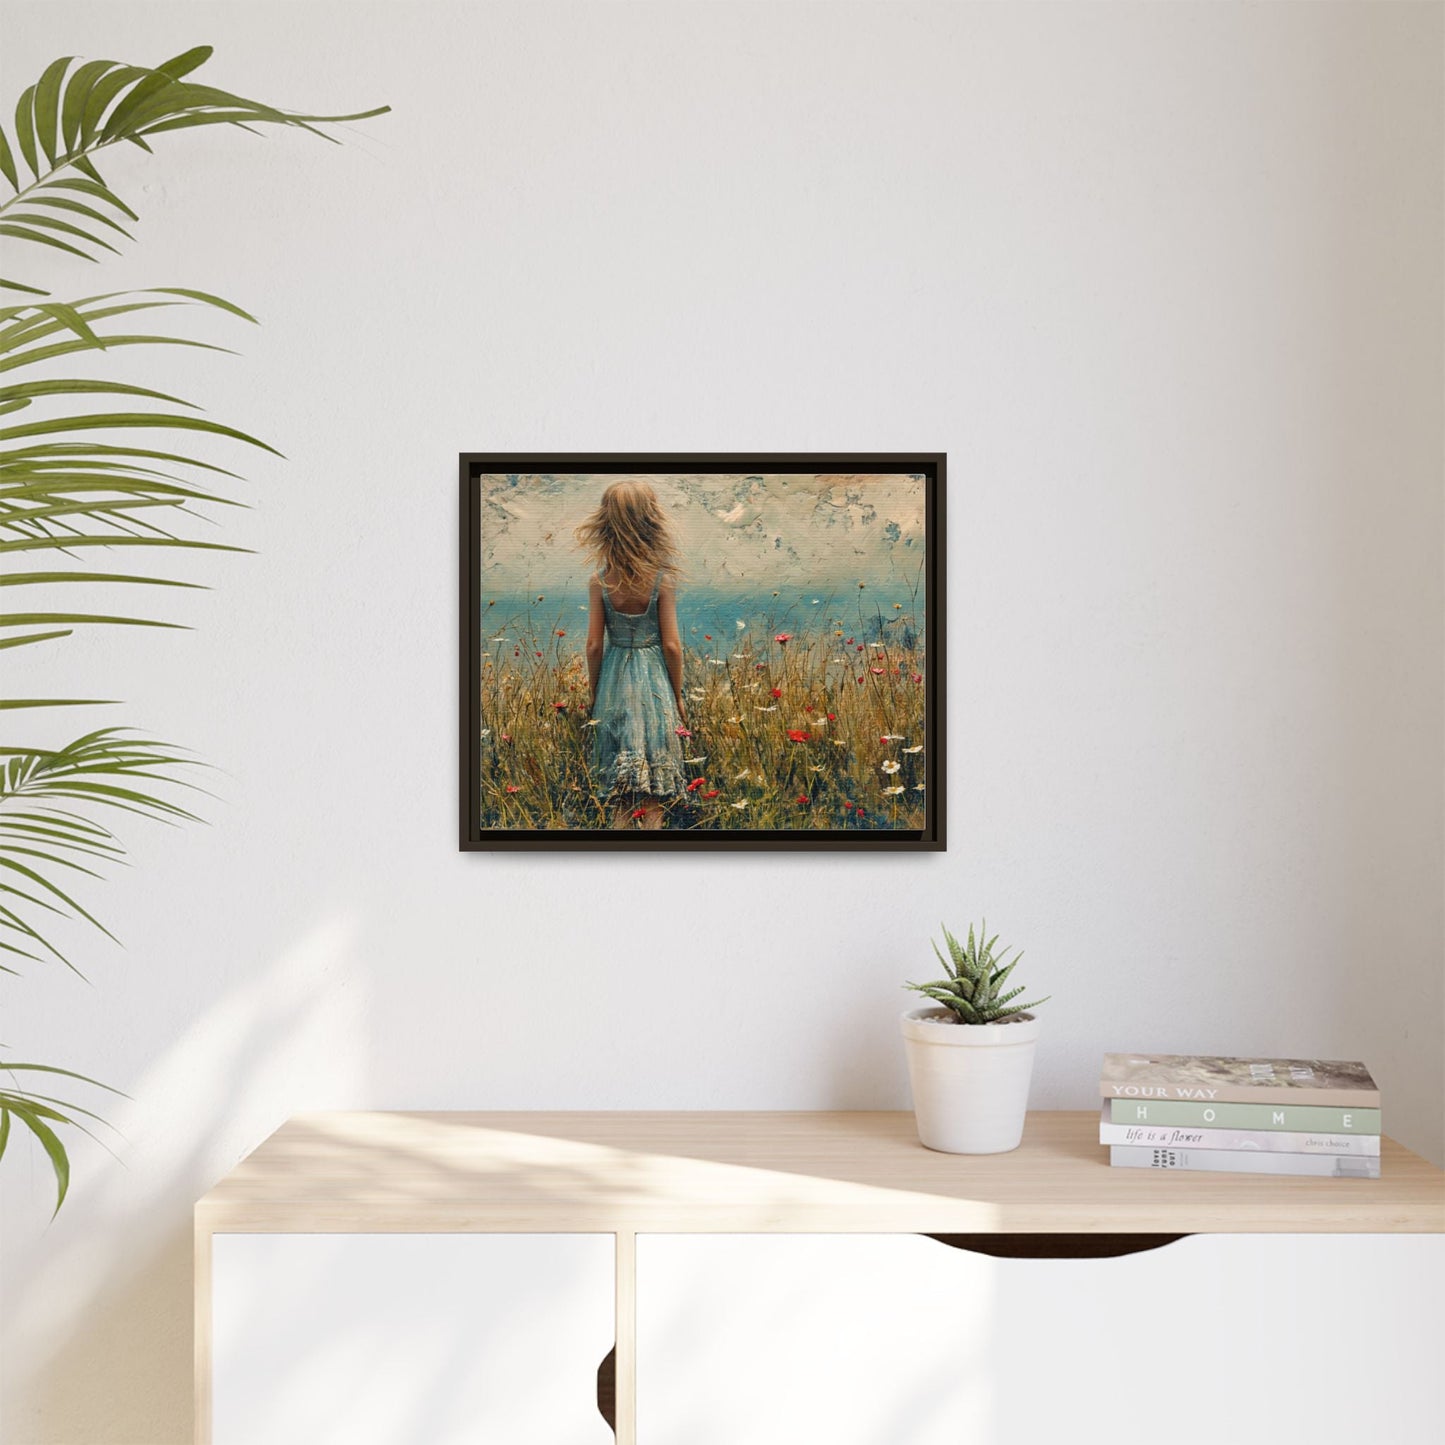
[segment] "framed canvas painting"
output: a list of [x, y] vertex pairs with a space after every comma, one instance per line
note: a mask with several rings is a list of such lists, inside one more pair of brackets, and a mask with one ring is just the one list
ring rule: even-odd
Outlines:
[[465, 454], [461, 455], [460, 715], [461, 845], [462, 849], [568, 848], [944, 849], [944, 456], [940, 454]]

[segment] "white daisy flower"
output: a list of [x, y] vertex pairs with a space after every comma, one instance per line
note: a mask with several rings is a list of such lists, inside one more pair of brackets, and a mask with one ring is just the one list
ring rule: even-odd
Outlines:
[[592, 717], [585, 722], [584, 726], [589, 727], [595, 727], [599, 726], [599, 721]]
[[884, 644], [880, 642], [870, 642], [868, 645], [871, 649], [884, 650]]
[[881, 736], [881, 740], [888, 742], [905, 740], [905, 735], [886, 734]]
[[906, 791], [902, 785], [897, 786], [887, 787], [882, 789], [883, 794], [888, 795], [897, 795]]
[[748, 800], [740, 800], [732, 803], [730, 806], [738, 810], [745, 809], [748, 805]]
[[920, 753], [923, 749], [923, 745], [917, 745], [900, 750], [905, 754], [912, 755]]
[[747, 780], [751, 775], [750, 770], [743, 770], [734, 776], [735, 781]]
[[891, 775], [899, 771], [901, 766], [897, 761], [889, 759], [883, 762], [880, 766], [882, 771], [887, 774]]
[[726, 667], [726, 661], [722, 659], [714, 658], [709, 659], [710, 664], [716, 667]]
[[491, 728], [484, 728], [480, 730], [480, 737], [485, 738], [490, 736], [491, 732]]
[[846, 747], [847, 745], [845, 741], [840, 739], [832, 739], [832, 744], [837, 747]]
[[686, 757], [683, 760], [685, 764], [701, 764], [706, 762], [706, 755], [702, 756]]
[[735, 626], [738, 631], [746, 630], [748, 625], [746, 621], [742, 619], [737, 619], [735, 622]]
[[925, 783], [920, 783], [914, 786], [914, 791], [923, 792], [925, 791]]
[[772, 705], [766, 706], [756, 705], [754, 710], [761, 712], [774, 712], [778, 711], [777, 705]]

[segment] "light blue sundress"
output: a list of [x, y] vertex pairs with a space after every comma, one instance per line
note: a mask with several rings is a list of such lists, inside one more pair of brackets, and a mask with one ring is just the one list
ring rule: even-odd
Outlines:
[[634, 615], [615, 609], [605, 584], [602, 588], [606, 623], [606, 646], [600, 670], [593, 710], [594, 728], [593, 765], [600, 792], [613, 796], [646, 795], [665, 799], [681, 795], [685, 786], [682, 744], [676, 730], [681, 722], [662, 650], [658, 617], [658, 583], [655, 579], [646, 610]]

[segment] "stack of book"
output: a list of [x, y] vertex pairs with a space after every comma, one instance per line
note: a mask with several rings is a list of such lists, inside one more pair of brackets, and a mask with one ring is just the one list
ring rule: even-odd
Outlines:
[[1198, 1056], [1107, 1054], [1102, 1070], [1100, 1142], [1110, 1147], [1110, 1164], [1121, 1167], [1363, 1178], [1379, 1178], [1381, 1119], [1379, 1091], [1363, 1063], [1322, 1060], [1277, 1060]]

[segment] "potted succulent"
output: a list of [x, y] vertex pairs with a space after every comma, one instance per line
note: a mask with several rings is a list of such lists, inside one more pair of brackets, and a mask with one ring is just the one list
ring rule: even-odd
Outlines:
[[932, 945], [948, 976], [928, 983], [905, 985], [935, 1001], [935, 1006], [905, 1011], [902, 1022], [919, 1137], [924, 1146], [945, 1152], [969, 1154], [1004, 1152], [1018, 1147], [1023, 1129], [1039, 1022], [1029, 1010], [1048, 1000], [1015, 1004], [1023, 989], [1003, 987], [1022, 955], [1004, 958], [982, 924], [977, 934], [971, 925], [965, 944], [943, 928], [948, 956]]

